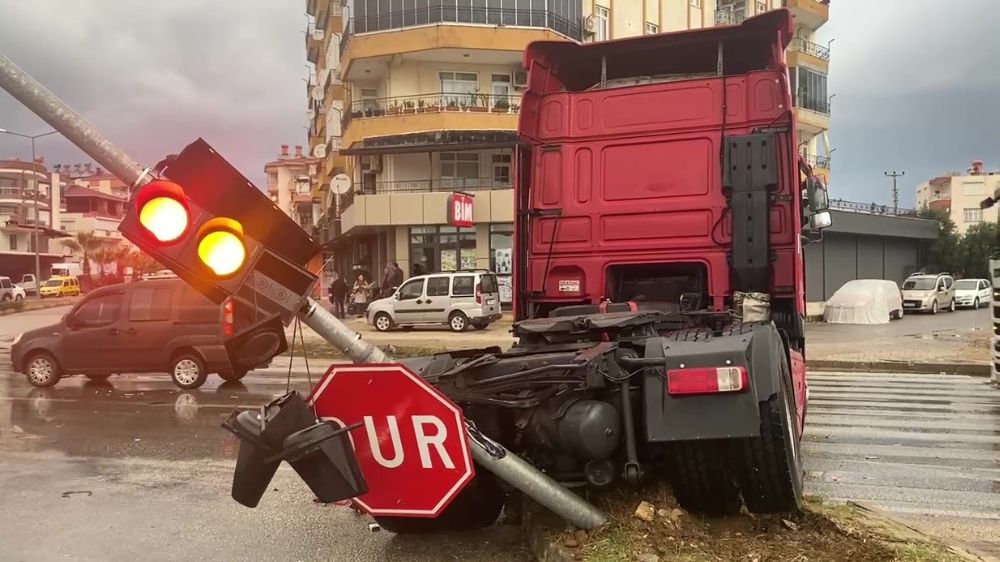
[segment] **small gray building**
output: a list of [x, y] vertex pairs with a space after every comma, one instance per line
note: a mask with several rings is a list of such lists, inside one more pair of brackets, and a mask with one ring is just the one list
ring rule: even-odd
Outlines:
[[938, 238], [939, 226], [938, 221], [916, 218], [913, 211], [900, 210], [898, 215], [891, 214], [892, 209], [841, 202], [832, 211], [833, 225], [823, 231], [823, 241], [805, 245], [806, 285], [806, 301], [811, 302], [825, 301], [846, 282], [855, 279], [887, 279], [901, 283], [910, 274], [923, 267], [922, 249], [927, 242]]

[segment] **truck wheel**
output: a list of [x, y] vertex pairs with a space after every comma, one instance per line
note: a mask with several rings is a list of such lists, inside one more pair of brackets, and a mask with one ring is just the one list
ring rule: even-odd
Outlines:
[[736, 513], [739, 508], [739, 493], [732, 474], [729, 469], [729, 461], [725, 443], [717, 441], [674, 442], [670, 447], [668, 473], [674, 495], [680, 506], [689, 511], [712, 516], [724, 516]]
[[374, 517], [375, 521], [385, 530], [398, 534], [426, 534], [473, 530], [487, 527], [493, 524], [502, 511], [504, 504], [504, 493], [493, 475], [477, 465], [476, 475], [444, 511], [436, 518], [396, 517]]
[[781, 367], [779, 394], [760, 404], [761, 433], [759, 437], [736, 441], [733, 448], [737, 479], [742, 496], [748, 510], [753, 513], [781, 513], [798, 511], [801, 500], [803, 484], [803, 474], [800, 450], [800, 438], [787, 358], [782, 354], [779, 359]]

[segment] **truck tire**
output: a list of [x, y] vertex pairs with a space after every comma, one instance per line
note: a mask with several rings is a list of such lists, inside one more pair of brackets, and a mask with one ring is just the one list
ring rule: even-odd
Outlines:
[[[733, 457], [739, 489], [748, 510], [753, 513], [785, 513], [798, 511], [801, 502], [803, 483], [803, 473], [795, 402], [790, 381], [790, 373], [786, 355], [781, 352], [779, 359], [781, 367], [780, 392], [765, 402], [760, 403], [761, 432], [759, 437], [736, 441], [733, 445]], [[783, 346], [775, 349], [784, 350]]]
[[712, 516], [724, 516], [736, 513], [739, 508], [739, 492], [729, 466], [727, 443], [719, 441], [690, 441], [671, 444], [668, 460], [669, 465], [668, 473], [675, 498], [681, 507], [691, 512]]
[[399, 534], [430, 534], [472, 530], [484, 528], [493, 524], [499, 516], [503, 508], [505, 499], [503, 490], [493, 475], [477, 464], [476, 475], [443, 512], [436, 518], [398, 517], [373, 517], [383, 530]]

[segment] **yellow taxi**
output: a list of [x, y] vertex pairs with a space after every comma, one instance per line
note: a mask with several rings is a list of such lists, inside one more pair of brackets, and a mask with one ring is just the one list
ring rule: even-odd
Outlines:
[[79, 282], [76, 277], [51, 277], [40, 287], [40, 293], [42, 298], [49, 297], [72, 296], [77, 296], [81, 294]]

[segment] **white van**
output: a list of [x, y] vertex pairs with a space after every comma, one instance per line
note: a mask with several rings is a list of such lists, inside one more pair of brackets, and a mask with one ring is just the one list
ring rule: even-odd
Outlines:
[[487, 270], [445, 272], [416, 276], [406, 280], [392, 296], [374, 301], [367, 307], [367, 322], [381, 332], [388, 331], [398, 326], [410, 326], [424, 324], [445, 324], [453, 331], [460, 332], [471, 326], [476, 329], [484, 329], [491, 323], [501, 318], [498, 281], [495, 274]]
[[81, 266], [77, 263], [54, 263], [51, 267], [50, 277], [79, 277], [83, 275]]

